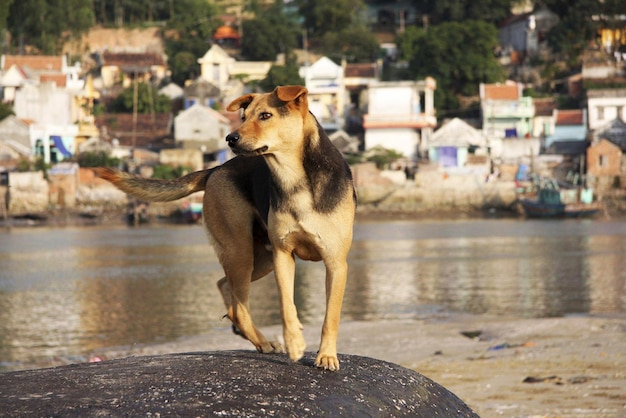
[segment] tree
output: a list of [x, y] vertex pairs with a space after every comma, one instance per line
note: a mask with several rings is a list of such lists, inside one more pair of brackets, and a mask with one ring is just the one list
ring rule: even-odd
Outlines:
[[9, 116], [15, 114], [10, 104], [0, 102], [0, 121]]
[[264, 91], [272, 91], [275, 87], [283, 85], [300, 85], [304, 84], [304, 80], [300, 76], [298, 67], [294, 60], [290, 60], [285, 66], [279, 65], [273, 65], [270, 69], [266, 78], [259, 82], [259, 87]]
[[[164, 95], [159, 95], [157, 89], [151, 85], [146, 83], [137, 83], [137, 113], [143, 114], [152, 113], [166, 113], [170, 111], [171, 105], [170, 99]], [[114, 113], [133, 113], [135, 96], [135, 86], [131, 86], [123, 91], [112, 103], [109, 110]]]
[[[189, 78], [193, 78], [199, 74], [199, 66], [196, 58], [203, 56], [209, 48], [213, 34], [221, 22], [213, 18], [217, 12], [216, 6], [204, 0], [176, 0], [173, 4], [173, 14], [168, 22], [163, 34], [166, 53], [169, 57], [174, 57], [176, 64], [172, 69], [172, 79], [181, 84]], [[189, 53], [194, 57], [193, 62], [189, 60]], [[186, 55], [175, 57], [184, 51]]]
[[299, 29], [294, 17], [289, 15], [285, 12], [284, 5], [282, 0], [276, 0], [274, 4], [266, 8], [262, 8], [257, 4], [252, 4], [256, 15], [255, 19], [247, 20], [242, 23], [242, 27], [243, 37], [241, 41], [241, 54], [245, 59], [255, 61], [274, 61], [279, 53], [287, 55], [297, 46], [298, 42]]
[[448, 0], [425, 0], [416, 2], [415, 1], [418, 14], [427, 17], [429, 24], [434, 25], [446, 22], [472, 20], [480, 20], [495, 24], [501, 21], [505, 18], [510, 15], [512, 5], [518, 1], [514, 0], [474, 0], [470, 1]]
[[398, 42], [399, 48], [403, 56], [409, 63], [409, 73], [411, 77], [420, 79], [429, 76], [435, 77], [438, 86], [435, 95], [438, 108], [451, 110], [458, 108], [458, 95], [465, 95], [469, 96], [478, 94], [479, 83], [483, 82], [488, 83], [504, 80], [504, 71], [496, 60], [493, 52], [498, 44], [496, 28], [492, 25], [481, 21], [468, 21], [463, 23], [457, 22], [445, 23], [431, 27], [427, 31], [417, 27], [409, 27], [403, 35], [399, 37]]
[[559, 16], [559, 23], [548, 33], [548, 42], [553, 50], [560, 53], [570, 66], [580, 64], [580, 56], [589, 43], [596, 38], [598, 29], [602, 27], [623, 29], [623, 21], [614, 20], [615, 17], [624, 14], [624, 0], [545, 0], [544, 4], [553, 12]]
[[304, 25], [310, 36], [315, 37], [320, 37], [329, 32], [341, 31], [359, 20], [364, 9], [363, 0], [297, 0], [298, 7], [301, 15], [304, 20]]
[[28, 47], [32, 47], [44, 54], [60, 54], [63, 45], [68, 39], [79, 36], [88, 30], [94, 23], [91, 0], [19, 0], [11, 4], [7, 21], [7, 26], [17, 45], [15, 45], [21, 53]]
[[378, 57], [380, 50], [378, 41], [371, 31], [363, 25], [352, 25], [337, 32], [328, 32], [324, 34], [321, 40], [321, 49], [325, 55], [345, 58], [347, 62], [355, 63], [356, 62], [373, 62]]

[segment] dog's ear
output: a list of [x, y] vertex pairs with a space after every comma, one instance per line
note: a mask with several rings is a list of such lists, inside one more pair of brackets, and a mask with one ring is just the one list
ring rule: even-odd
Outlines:
[[301, 86], [294, 85], [290, 86], [279, 86], [275, 88], [274, 93], [276, 97], [280, 100], [284, 102], [290, 102], [295, 100], [300, 101], [306, 99], [308, 91], [305, 87]]
[[236, 111], [240, 109], [246, 109], [248, 106], [252, 101], [256, 95], [254, 94], [249, 94], [240, 97], [232, 101], [227, 107], [227, 111], [232, 112]]

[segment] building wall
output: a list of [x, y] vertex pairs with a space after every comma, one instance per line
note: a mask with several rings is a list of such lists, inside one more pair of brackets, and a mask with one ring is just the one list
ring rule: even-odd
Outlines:
[[622, 97], [596, 97], [588, 99], [588, 123], [590, 131], [600, 128], [616, 118], [624, 120], [626, 119], [626, 95]]
[[590, 146], [587, 151], [587, 175], [598, 177], [605, 176], [615, 176], [621, 174], [622, 151], [614, 144], [607, 140], [602, 139], [597, 143]]
[[413, 159], [417, 158], [417, 154], [419, 139], [419, 135], [417, 131], [413, 129], [399, 128], [386, 128], [384, 129], [368, 129], [365, 133], [365, 148], [368, 150], [379, 146], [388, 149], [394, 150], [409, 158]]

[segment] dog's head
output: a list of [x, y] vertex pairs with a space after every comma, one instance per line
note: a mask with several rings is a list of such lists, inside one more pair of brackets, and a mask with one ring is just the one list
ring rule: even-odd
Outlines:
[[273, 92], [264, 94], [250, 94], [239, 97], [230, 103], [227, 108], [228, 111], [241, 111], [242, 125], [225, 138], [234, 153], [240, 155], [252, 155], [273, 154], [301, 146], [301, 139], [304, 135], [305, 124], [309, 113], [307, 96], [308, 92], [306, 88], [301, 86], [279, 86]]

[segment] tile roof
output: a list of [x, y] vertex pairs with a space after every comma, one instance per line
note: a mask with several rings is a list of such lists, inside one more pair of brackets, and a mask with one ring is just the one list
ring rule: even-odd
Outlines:
[[148, 68], [155, 65], [161, 66], [165, 65], [165, 61], [162, 55], [157, 53], [116, 53], [107, 51], [102, 54], [102, 64], [108, 66], [117, 66], [123, 68]]
[[555, 123], [557, 126], [570, 125], [582, 125], [586, 122], [584, 120], [583, 109], [575, 109], [573, 110], [558, 110], [556, 113], [556, 118]]
[[[154, 123], [151, 114], [138, 114], [135, 132], [135, 141], [134, 145], [138, 148], [151, 148], [157, 145], [162, 144], [164, 139], [172, 136], [171, 129], [172, 119], [170, 114], [163, 113], [161, 114], [155, 114]], [[105, 127], [107, 139], [112, 139], [117, 138], [122, 146], [133, 146], [133, 115], [129, 113], [121, 113], [119, 114], [107, 114], [96, 117], [95, 123], [101, 133]]]
[[520, 97], [520, 93], [519, 88], [517, 84], [484, 84], [484, 95], [483, 99], [500, 100], [518, 100]]
[[377, 74], [377, 68], [376, 64], [372, 63], [356, 63], [354, 64], [346, 64], [344, 76], [347, 77], [374, 78], [375, 78]]
[[63, 56], [25, 55], [3, 55], [2, 66], [2, 70], [9, 69], [12, 65], [16, 65], [20, 67], [25, 66], [34, 70], [43, 71], [59, 72], [62, 71], [63, 63]]
[[40, 81], [41, 83], [48, 82], [53, 82], [55, 83], [57, 87], [66, 87], [67, 83], [67, 77], [63, 74], [42, 74], [40, 77]]

